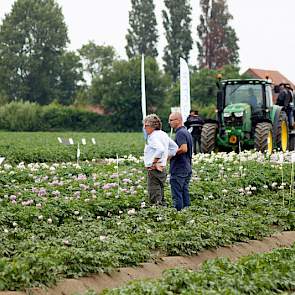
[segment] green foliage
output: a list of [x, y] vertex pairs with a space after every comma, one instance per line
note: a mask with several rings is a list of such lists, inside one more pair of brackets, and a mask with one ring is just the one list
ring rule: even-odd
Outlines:
[[282, 294], [288, 294], [293, 291], [295, 285], [293, 262], [295, 262], [295, 244], [289, 249], [279, 249], [275, 250], [270, 253], [258, 254], [239, 259], [236, 263], [230, 262], [228, 258], [223, 258], [206, 261], [202, 266], [200, 271], [193, 271], [180, 268], [166, 271], [163, 278], [159, 280], [150, 280], [134, 282], [125, 287], [103, 292], [103, 294], [123, 295], [124, 294], [220, 294], [280, 294], [285, 291], [290, 291]]
[[21, 100], [36, 102], [43, 104], [47, 104], [58, 98], [59, 82], [61, 79], [61, 59], [68, 40], [66, 27], [61, 9], [54, 0], [17, 0], [13, 5], [10, 13], [6, 15], [0, 28], [0, 87], [11, 100]]
[[2, 106], [9, 102], [9, 100], [7, 96], [4, 92], [3, 90], [2, 92], [0, 88], [0, 106]]
[[[141, 156], [144, 146], [144, 141], [142, 133], [109, 133], [105, 132], [109, 126], [105, 126], [107, 123], [107, 118], [101, 118], [99, 128], [105, 128], [104, 133], [78, 132], [5, 132], [0, 132], [0, 156], [4, 156], [10, 163], [18, 163], [23, 161], [26, 163], [37, 162], [76, 161], [77, 144], [78, 140], [81, 144], [81, 139], [84, 137], [87, 143], [86, 147], [80, 144], [81, 155], [79, 159], [84, 160], [100, 159], [112, 157], [116, 157], [117, 154], [122, 157], [131, 154]], [[64, 145], [59, 143], [57, 139], [58, 137], [66, 139], [73, 138], [75, 145]], [[51, 115], [49, 120], [54, 121], [58, 125], [59, 119]], [[93, 145], [90, 140], [95, 137], [97, 144]]]
[[111, 123], [112, 117], [110, 116], [99, 115], [95, 113], [81, 109], [77, 109], [70, 107], [61, 106], [57, 104], [53, 104], [46, 106], [41, 106], [37, 104], [28, 102], [12, 102], [1, 107], [0, 108], [0, 129], [14, 131], [60, 131], [66, 130], [79, 131], [83, 130], [86, 131], [112, 131], [116, 129]]
[[[289, 182], [282, 187], [277, 187], [281, 180], [280, 165], [257, 161], [261, 155], [253, 153], [239, 154], [201, 155], [194, 158], [193, 168], [194, 172], [190, 188], [192, 206], [180, 212], [170, 208], [162, 208], [149, 206], [145, 190], [146, 180], [142, 162], [136, 158], [127, 156], [119, 159], [119, 168], [115, 159], [96, 162], [65, 163], [65, 158], [58, 159], [61, 163], [48, 164], [42, 163], [26, 165], [22, 163], [16, 166], [5, 165], [0, 167], [0, 290], [16, 290], [44, 284], [51, 284], [63, 277], [75, 277], [109, 270], [123, 266], [133, 266], [158, 256], [154, 253], [165, 255], [193, 255], [204, 249], [209, 249], [239, 241], [245, 241], [270, 235], [275, 228], [295, 230], [294, 199], [287, 197], [283, 206], [283, 197], [289, 195]], [[221, 280], [232, 272], [227, 263], [219, 262], [209, 263], [205, 268], [211, 282], [218, 282], [215, 286], [220, 287], [224, 286]], [[168, 287], [176, 293], [190, 286], [194, 281], [186, 272], [184, 282], [181, 275], [172, 271], [169, 279], [165, 278]], [[271, 260], [269, 267], [260, 267], [261, 272], [251, 278], [261, 285], [263, 269], [279, 269], [271, 265], [280, 259]], [[113, 144], [117, 144], [117, 150], [121, 152], [125, 141], [128, 145], [133, 140], [125, 135], [124, 141], [117, 137], [112, 139]], [[284, 179], [291, 179], [291, 164], [284, 164]], [[111, 147], [107, 136], [100, 137], [102, 150]], [[255, 265], [262, 266], [263, 262], [248, 262], [248, 273], [254, 273]], [[31, 154], [35, 152], [32, 137], [25, 148]], [[165, 194], [171, 207], [171, 201], [169, 187], [165, 187]], [[54, 152], [53, 145], [48, 145], [48, 139], [43, 138], [45, 145]], [[218, 264], [225, 271], [220, 274], [217, 268]], [[285, 253], [287, 258], [292, 255]], [[188, 294], [193, 294], [190, 288]], [[120, 190], [117, 185], [119, 179]]]
[[63, 131], [61, 130], [82, 131], [80, 130], [89, 131], [105, 131], [112, 130], [112, 126], [108, 117], [84, 110], [77, 109], [69, 107], [65, 107], [50, 105], [46, 106], [42, 109], [41, 118], [42, 122], [39, 130], [58, 130]]
[[25, 131], [37, 131], [40, 127], [41, 117], [40, 119], [41, 108], [38, 104], [34, 103], [26, 102], [11, 102], [1, 107], [0, 108], [0, 128], [5, 130], [16, 131], [22, 130]]
[[[112, 69], [104, 71], [102, 76], [95, 79], [92, 84], [91, 93], [96, 102], [103, 106], [107, 113], [112, 115], [112, 124], [117, 127], [119, 131], [138, 131], [142, 129], [141, 94], [141, 59], [139, 57], [125, 61], [118, 61], [114, 62]], [[147, 112], [152, 113], [157, 112], [163, 106], [164, 102], [165, 91], [167, 87], [165, 78], [160, 70], [156, 61], [154, 58], [149, 57], [145, 59], [145, 76], [147, 99]]]
[[127, 44], [125, 48], [126, 49], [126, 53], [129, 58], [132, 58], [142, 54], [152, 57], [157, 57], [158, 54], [156, 46], [158, 40], [157, 23], [156, 19], [155, 12], [154, 0], [131, 0], [132, 9], [129, 13], [129, 23], [130, 27], [126, 36]]
[[125, 47], [127, 56], [131, 58], [135, 57], [139, 55], [144, 54], [145, 56], [156, 57], [158, 56], [158, 52], [156, 47], [158, 39], [157, 22], [155, 13], [155, 9], [154, 0], [131, 0], [132, 7], [130, 12], [129, 10], [129, 23], [130, 27], [126, 36], [127, 44]]
[[113, 62], [116, 57], [116, 53], [114, 47], [110, 46], [98, 45], [91, 41], [90, 40], [87, 44], [83, 45], [79, 52], [84, 64], [84, 72], [85, 72], [91, 76], [92, 80], [95, 76], [99, 76], [105, 68], [111, 68]]
[[56, 91], [57, 95], [57, 100], [60, 104], [65, 105], [69, 105], [74, 102], [74, 98], [76, 94], [81, 87], [78, 86], [81, 81], [83, 81], [83, 69], [82, 64], [79, 57], [76, 53], [72, 52], [65, 52], [60, 59], [60, 68], [59, 77]]
[[239, 54], [238, 52], [239, 48], [237, 43], [238, 39], [234, 30], [228, 23], [232, 19], [232, 15], [228, 12], [227, 0], [200, 0], [200, 6], [202, 10], [202, 14], [200, 16], [200, 23], [197, 28], [199, 40], [197, 43], [199, 53], [198, 56], [199, 68], [218, 69], [228, 64], [237, 66], [239, 62]]
[[216, 104], [214, 103], [206, 105], [199, 104], [197, 103], [193, 103], [191, 109], [199, 111], [199, 114], [202, 118], [207, 119], [216, 119]]
[[190, 51], [192, 48], [193, 41], [191, 35], [191, 7], [188, 0], [178, 1], [180, 0], [164, 0], [165, 5], [167, 9], [162, 11], [163, 17], [163, 24], [167, 41], [167, 45], [164, 49], [164, 58], [163, 56], [165, 72], [170, 74], [175, 82], [179, 74], [179, 61], [181, 57], [188, 61]]

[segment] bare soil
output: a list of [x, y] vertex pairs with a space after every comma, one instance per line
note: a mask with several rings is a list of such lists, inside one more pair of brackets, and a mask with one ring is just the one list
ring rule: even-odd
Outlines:
[[279, 233], [261, 240], [252, 240], [245, 242], [236, 243], [232, 245], [209, 250], [200, 251], [198, 255], [194, 256], [180, 257], [182, 256], [168, 257], [164, 257], [160, 258], [156, 261], [148, 263], [144, 263], [137, 267], [131, 267], [121, 268], [112, 272], [111, 274], [101, 274], [84, 277], [77, 279], [68, 279], [61, 281], [55, 286], [53, 288], [43, 289], [41, 288], [29, 289], [23, 292], [4, 291], [0, 291], [0, 295], [71, 295], [75, 293], [85, 293], [89, 288], [99, 293], [106, 288], [113, 288], [121, 286], [131, 280], [137, 279], [156, 278], [160, 278], [163, 271], [169, 269], [177, 267], [181, 267], [195, 270], [199, 268], [204, 261], [219, 257], [227, 257], [233, 261], [243, 256], [259, 253], [269, 252], [276, 248], [291, 246], [295, 241], [295, 231]]

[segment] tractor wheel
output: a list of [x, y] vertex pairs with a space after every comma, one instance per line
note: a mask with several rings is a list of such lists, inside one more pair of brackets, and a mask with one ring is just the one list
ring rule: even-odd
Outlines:
[[282, 112], [281, 111], [279, 120], [277, 122], [277, 126], [275, 126], [276, 130], [275, 135], [276, 133], [276, 140], [277, 146], [281, 151], [286, 152], [288, 148], [289, 143], [288, 136], [288, 121], [287, 116], [285, 112]]
[[257, 124], [255, 130], [254, 140], [255, 140], [254, 146], [257, 151], [261, 151], [262, 152], [266, 151], [270, 154], [272, 153], [273, 147], [273, 139], [272, 126], [271, 124], [266, 122], [262, 122]]
[[215, 150], [216, 144], [217, 126], [216, 124], [212, 123], [207, 123], [202, 126], [201, 140], [201, 152], [206, 153], [210, 153]]
[[289, 151], [294, 151], [295, 149], [295, 135], [290, 135], [289, 138], [289, 149], [288, 147]]

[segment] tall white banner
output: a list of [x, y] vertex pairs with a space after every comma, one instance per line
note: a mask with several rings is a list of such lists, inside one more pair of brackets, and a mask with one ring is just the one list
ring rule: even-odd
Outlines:
[[185, 122], [190, 112], [191, 107], [190, 92], [190, 83], [189, 70], [188, 66], [186, 62], [183, 58], [180, 58], [180, 107], [183, 120]]
[[141, 100], [142, 108], [142, 112], [143, 120], [146, 116], [146, 100], [145, 83], [145, 78], [144, 61], [144, 56], [142, 53], [141, 68], [141, 92], [142, 96]]

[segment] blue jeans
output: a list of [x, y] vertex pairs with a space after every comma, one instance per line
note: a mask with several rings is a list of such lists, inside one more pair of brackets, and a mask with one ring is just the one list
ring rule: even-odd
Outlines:
[[179, 211], [184, 208], [190, 206], [189, 187], [189, 182], [191, 177], [191, 173], [189, 173], [185, 174], [171, 175], [170, 180], [171, 190], [174, 207]]

